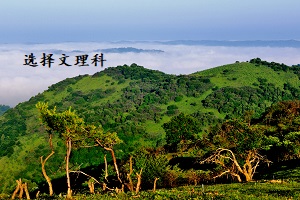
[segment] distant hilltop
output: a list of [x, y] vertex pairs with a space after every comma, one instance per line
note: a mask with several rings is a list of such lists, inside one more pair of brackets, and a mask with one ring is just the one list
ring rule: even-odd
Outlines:
[[119, 47], [121, 48], [116, 48], [100, 49], [99, 49], [95, 51], [100, 51], [104, 53], [162, 53], [165, 51], [154, 49], [141, 49], [130, 47]]

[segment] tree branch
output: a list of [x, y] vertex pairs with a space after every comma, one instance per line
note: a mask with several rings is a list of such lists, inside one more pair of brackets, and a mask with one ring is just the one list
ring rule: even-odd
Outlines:
[[101, 184], [98, 180], [91, 176], [81, 171], [70, 171], [70, 173], [80, 173], [92, 179], [99, 184]]

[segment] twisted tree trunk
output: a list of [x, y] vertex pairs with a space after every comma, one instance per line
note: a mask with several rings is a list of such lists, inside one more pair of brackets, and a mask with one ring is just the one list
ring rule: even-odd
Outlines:
[[43, 156], [40, 157], [42, 167], [42, 171], [43, 175], [45, 178], [48, 184], [49, 188], [49, 195], [52, 196], [53, 194], [53, 189], [52, 185], [51, 180], [47, 174], [45, 169], [45, 165], [47, 161], [55, 152], [52, 150], [51, 154], [48, 155], [45, 160], [43, 160]]
[[[246, 156], [244, 159], [245, 164], [242, 166], [239, 164], [237, 159], [234, 153], [229, 149], [219, 148], [209, 157], [200, 163], [206, 163], [204, 162], [220, 164], [224, 169], [226, 171], [224, 171], [220, 174], [214, 177], [215, 178], [222, 176], [228, 173], [237, 178], [239, 182], [242, 182], [242, 180], [239, 174], [239, 173], [244, 175], [246, 182], [248, 182], [252, 180], [257, 168], [260, 162], [270, 163], [270, 161], [263, 156], [260, 155], [256, 149], [252, 150], [246, 151]], [[231, 162], [231, 164], [225, 163], [226, 160]]]

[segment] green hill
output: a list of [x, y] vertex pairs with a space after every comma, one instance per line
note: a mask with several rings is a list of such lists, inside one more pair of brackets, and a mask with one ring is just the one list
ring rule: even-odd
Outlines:
[[[47, 142], [48, 137], [38, 118], [38, 112], [34, 105], [39, 101], [48, 102], [50, 108], [55, 106], [59, 112], [71, 107], [88, 123], [102, 126], [107, 131], [116, 131], [124, 143], [117, 147], [116, 155], [120, 158], [142, 147], [159, 147], [165, 144], [165, 133], [161, 126], [172, 117], [182, 112], [193, 115], [201, 125], [201, 134], [214, 124], [219, 122], [225, 118], [242, 116], [245, 111], [254, 110], [258, 116], [271, 104], [282, 100], [299, 99], [300, 92], [298, 83], [299, 75], [297, 67], [288, 67], [282, 64], [265, 62], [258, 59], [254, 59], [249, 62], [237, 63], [218, 67], [189, 75], [182, 75], [178, 76], [166, 74], [159, 71], [150, 70], [135, 64], [108, 68], [91, 76], [85, 75], [67, 79], [51, 86], [44, 92], [33, 97], [28, 101], [20, 104], [0, 116], [0, 169], [0, 192], [12, 191], [15, 180], [21, 177], [29, 182], [32, 188], [44, 180], [41, 173], [39, 160], [40, 156], [45, 156], [51, 151]], [[72, 153], [71, 159], [72, 167], [81, 167], [96, 166], [103, 162], [103, 151], [96, 149], [80, 149]], [[54, 144], [56, 152], [55, 156], [48, 161], [50, 176], [53, 178], [63, 176], [62, 162], [64, 155], [64, 145], [60, 139], [54, 137]]]
[[299, 86], [299, 79], [297, 75], [293, 73], [289, 73], [282, 70], [278, 71], [275, 71], [271, 68], [265, 65], [256, 65], [252, 63], [245, 62], [239, 63], [231, 64], [210, 69], [195, 73], [193, 75], [202, 76], [206, 76], [210, 77], [211, 82], [217, 86], [215, 87], [233, 87], [254, 86], [260, 83], [259, 79], [266, 79], [267, 83], [275, 84], [273, 86], [283, 89], [285, 84], [288, 82], [294, 86]]

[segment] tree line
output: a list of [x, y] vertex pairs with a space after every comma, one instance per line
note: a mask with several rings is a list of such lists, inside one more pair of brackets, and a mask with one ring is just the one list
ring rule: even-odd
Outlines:
[[[116, 132], [105, 132], [102, 127], [88, 124], [81, 118], [71, 108], [62, 112], [57, 112], [55, 107], [49, 110], [47, 103], [40, 103], [36, 105], [39, 111], [41, 120], [47, 130], [51, 151], [45, 159], [41, 155], [41, 168], [44, 176], [49, 186], [50, 197], [54, 194], [50, 178], [47, 174], [45, 166], [48, 159], [56, 153], [52, 143], [52, 134], [58, 134], [64, 142], [66, 151], [65, 160], [65, 168], [67, 188], [67, 198], [72, 199], [72, 194], [70, 173], [80, 173], [86, 176], [90, 192], [95, 193], [95, 184], [101, 185], [104, 190], [109, 190], [118, 193], [128, 191], [138, 194], [140, 188], [163, 187], [173, 187], [184, 183], [195, 184], [205, 181], [215, 180], [227, 174], [231, 176], [232, 180], [240, 182], [244, 181], [248, 182], [253, 180], [257, 173], [259, 167], [286, 160], [299, 159], [300, 151], [300, 100], [294, 101], [284, 101], [271, 105], [259, 118], [254, 118], [254, 111], [248, 111], [240, 118], [229, 119], [215, 125], [205, 134], [200, 134], [198, 121], [191, 115], [182, 114], [172, 117], [170, 121], [163, 124], [166, 135], [167, 144], [163, 147], [157, 148], [140, 149], [133, 152], [123, 160], [117, 161], [114, 148], [115, 145], [123, 143]], [[104, 155], [105, 166], [102, 177], [94, 177], [81, 170], [70, 170], [69, 161], [73, 148], [100, 148], [111, 153], [113, 163], [108, 164]], [[191, 163], [192, 168], [185, 170], [181, 169], [176, 165], [170, 165], [170, 159], [167, 158], [171, 156], [175, 157], [190, 158], [198, 164], [198, 169]], [[211, 163], [205, 170], [199, 167]]]

